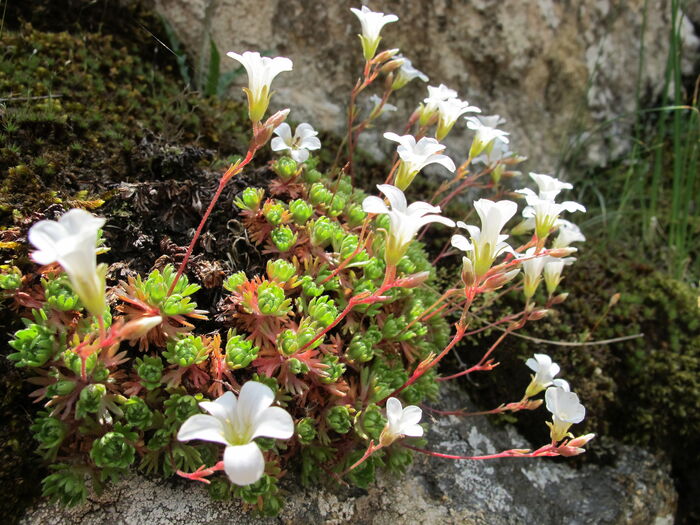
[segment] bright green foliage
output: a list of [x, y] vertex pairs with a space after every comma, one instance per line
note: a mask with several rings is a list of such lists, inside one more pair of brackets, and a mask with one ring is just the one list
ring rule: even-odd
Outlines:
[[289, 312], [291, 305], [291, 300], [285, 298], [285, 293], [282, 287], [273, 282], [263, 282], [258, 288], [258, 308], [263, 315], [280, 316], [284, 315]]
[[353, 204], [346, 207], [346, 212], [348, 224], [351, 227], [355, 227], [360, 225], [365, 219], [367, 215], [359, 204]]
[[234, 204], [244, 210], [256, 212], [259, 208], [265, 193], [264, 189], [248, 187], [243, 190], [240, 196], [234, 200]]
[[97, 466], [105, 468], [126, 468], [134, 462], [135, 456], [135, 448], [127, 441], [127, 437], [123, 432], [107, 432], [104, 436], [94, 441], [90, 452], [90, 456]]
[[271, 239], [276, 248], [282, 252], [288, 252], [296, 243], [298, 238], [297, 234], [292, 231], [290, 227], [286, 226], [279, 226], [271, 232]]
[[56, 471], [45, 478], [42, 482], [42, 495], [51, 501], [58, 502], [66, 506], [70, 507], [78, 505], [84, 502], [87, 497], [87, 490], [84, 473], [64, 464], [53, 466]]
[[149, 407], [145, 400], [139, 397], [133, 397], [128, 399], [123, 408], [126, 421], [130, 424], [142, 430], [144, 430], [150, 427], [153, 421], [153, 412]]
[[338, 315], [338, 311], [332, 299], [325, 295], [319, 297], [313, 298], [309, 303], [307, 310], [312, 319], [325, 327], [329, 326], [335, 320]]
[[283, 215], [285, 211], [285, 207], [280, 203], [275, 203], [268, 206], [267, 204], [264, 208], [263, 214], [269, 223], [274, 226], [277, 226], [281, 224], [283, 219]]
[[73, 292], [67, 277], [64, 275], [55, 279], [43, 280], [42, 282], [45, 292], [47, 305], [57, 310], [64, 311], [76, 310], [80, 308], [80, 301], [78, 296]]
[[346, 200], [340, 193], [336, 193], [332, 198], [328, 206], [328, 212], [331, 217], [336, 217], [342, 214], [345, 208], [346, 204]]
[[21, 286], [22, 282], [22, 275], [20, 271], [16, 267], [12, 267], [7, 271], [3, 271], [0, 275], [0, 289], [5, 290], [16, 290]]
[[384, 458], [387, 467], [390, 471], [403, 474], [413, 461], [413, 453], [408, 449], [401, 447], [392, 447], [387, 453]]
[[40, 443], [39, 448], [45, 456], [52, 459], [55, 458], [56, 454], [68, 431], [68, 427], [65, 423], [54, 417], [49, 416], [48, 412], [41, 412], [42, 416], [36, 419], [30, 428], [34, 434], [34, 438]]
[[327, 366], [324, 372], [326, 374], [320, 378], [322, 382], [328, 384], [336, 383], [344, 373], [346, 369], [346, 365], [339, 362], [339, 357], [332, 355], [326, 355], [321, 362]]
[[297, 269], [293, 264], [282, 259], [277, 259], [268, 261], [266, 268], [269, 279], [277, 282], [284, 283], [292, 279], [297, 273]]
[[253, 504], [257, 503], [259, 497], [267, 493], [273, 488], [274, 484], [273, 478], [264, 474], [258, 481], [250, 485], [240, 487], [239, 492], [241, 497], [246, 503]]
[[208, 350], [201, 337], [190, 335], [181, 339], [167, 343], [167, 350], [162, 353], [168, 363], [177, 365], [183, 368], [204, 362], [207, 358]]
[[200, 393], [195, 396], [179, 394], [172, 394], [164, 403], [166, 420], [171, 424], [181, 424], [190, 416], [200, 413], [198, 403], [204, 399]]
[[332, 239], [335, 228], [335, 223], [332, 223], [328, 217], [323, 216], [314, 221], [311, 227], [311, 243], [315, 246], [324, 247], [328, 245]]
[[[384, 465], [379, 454], [374, 454], [353, 470], [349, 472], [348, 477], [354, 485], [366, 489], [375, 480], [376, 468]], [[348, 466], [352, 465], [362, 457], [363, 451], [356, 451], [349, 455], [347, 462]]]
[[240, 271], [233, 274], [226, 279], [222, 287], [230, 292], [236, 292], [242, 284], [248, 280], [244, 272]]
[[311, 185], [309, 192], [309, 197], [311, 204], [317, 206], [322, 205], [326, 205], [330, 203], [333, 195], [322, 183], [318, 182]]
[[298, 349], [297, 339], [297, 335], [292, 329], [287, 329], [280, 333], [277, 339], [277, 347], [279, 351], [283, 354], [287, 355], [291, 355], [295, 353]]
[[293, 219], [297, 225], [302, 225], [306, 224], [308, 220], [312, 217], [314, 212], [313, 208], [310, 204], [305, 201], [301, 199], [297, 199], [289, 203], [289, 210], [291, 213]]
[[216, 478], [211, 481], [207, 488], [209, 495], [213, 500], [218, 501], [224, 501], [230, 499], [232, 492], [232, 487], [231, 483], [224, 479]]
[[225, 357], [227, 365], [233, 370], [248, 367], [257, 357], [260, 348], [253, 345], [251, 341], [244, 339], [241, 335], [236, 335], [231, 331], [229, 331], [228, 338], [225, 349], [226, 351]]
[[161, 385], [161, 381], [164, 367], [160, 357], [153, 357], [145, 356], [142, 358], [137, 358], [135, 361], [135, 365], [136, 371], [144, 387], [150, 390], [157, 388]]
[[298, 165], [296, 161], [289, 157], [283, 156], [273, 163], [273, 169], [278, 176], [284, 180], [290, 179], [296, 174], [298, 169]]
[[317, 297], [321, 295], [325, 290], [324, 286], [317, 284], [311, 276], [306, 275], [301, 278], [302, 290], [304, 295], [312, 297]]
[[309, 372], [309, 368], [307, 364], [303, 362], [296, 358], [290, 358], [287, 362], [288, 369], [293, 375], [305, 374]]
[[15, 366], [20, 367], [40, 367], [47, 363], [55, 354], [58, 349], [58, 345], [55, 339], [53, 330], [46, 326], [47, 322], [46, 314], [42, 311], [34, 310], [35, 324], [28, 320], [22, 319], [27, 327], [14, 333], [14, 339], [8, 343], [16, 352], [8, 355], [8, 359], [15, 362]]
[[76, 410], [76, 418], [80, 419], [84, 418], [87, 414], [93, 414], [98, 412], [102, 407], [104, 397], [106, 394], [106, 387], [102, 384], [90, 384], [81, 390]]
[[176, 272], [172, 265], [168, 265], [164, 268], [162, 274], [158, 269], [151, 272], [146, 280], [142, 281], [140, 276], [137, 278], [135, 286], [144, 293], [147, 301], [151, 305], [159, 307], [164, 314], [168, 316], [183, 315], [193, 312], [197, 305], [192, 301], [190, 296], [199, 290], [200, 286], [196, 284], [189, 284], [186, 276], [184, 275], [178, 280], [172, 294], [168, 295], [168, 291], [174, 280]]
[[363, 363], [370, 361], [374, 356], [373, 344], [368, 338], [357, 332], [354, 336], [347, 350], [347, 356], [352, 362]]
[[383, 429], [387, 422], [386, 418], [383, 416], [382, 411], [376, 404], [371, 404], [361, 413], [360, 425], [361, 431], [376, 442], [377, 442]]
[[325, 417], [326, 423], [331, 429], [340, 434], [346, 434], [350, 429], [352, 425], [352, 419], [347, 405], [335, 405], [327, 413]]
[[319, 181], [324, 178], [324, 175], [316, 169], [306, 169], [303, 176], [305, 182], [311, 184]]
[[309, 444], [313, 442], [317, 435], [316, 427], [316, 423], [314, 419], [306, 417], [308, 418], [303, 418], [297, 422], [296, 427], [296, 432], [299, 438], [300, 443], [305, 444]]

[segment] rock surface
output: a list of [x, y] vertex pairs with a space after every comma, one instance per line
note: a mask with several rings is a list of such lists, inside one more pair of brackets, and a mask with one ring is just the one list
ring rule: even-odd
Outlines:
[[[617, 117], [634, 110], [645, 0], [614, 1], [608, 0], [436, 0], [429, 2], [398, 0], [377, 0], [368, 3], [372, 10], [398, 14], [399, 22], [385, 25], [380, 49], [397, 47], [431, 78], [431, 84], [445, 83], [489, 114], [497, 113], [507, 118], [515, 150], [530, 157], [529, 169], [542, 172], [553, 169], [563, 153], [578, 159], [598, 165], [619, 154], [629, 142], [625, 136], [634, 119]], [[362, 67], [359, 41], [360, 23], [348, 10], [361, 4], [360, 0], [324, 2], [298, 0], [153, 0], [158, 11], [168, 20], [193, 55], [202, 48], [208, 55], [210, 34], [221, 52], [255, 50], [292, 57], [295, 71], [282, 75], [275, 83], [274, 107], [291, 106], [293, 120], [308, 120], [317, 128], [339, 131], [342, 127], [349, 90]], [[639, 91], [652, 100], [662, 89], [670, 23], [670, 0], [649, 0], [644, 39], [644, 64]], [[402, 89], [396, 120], [379, 123], [378, 130], [401, 130], [409, 113], [428, 93], [419, 80]], [[454, 157], [465, 155], [470, 140], [462, 123], [447, 142]], [[697, 64], [697, 39], [688, 23], [687, 64]], [[373, 135], [364, 144], [380, 142], [386, 152], [391, 147]], [[222, 67], [231, 70], [238, 64], [224, 56]]]
[[[506, 459], [476, 462], [460, 462], [420, 456], [403, 479], [384, 475], [366, 491], [359, 489], [297, 489], [289, 477], [281, 486], [286, 493], [286, 505], [278, 519], [259, 519], [245, 512], [239, 504], [212, 502], [203, 486], [194, 482], [153, 480], [134, 476], [106, 490], [104, 494], [77, 508], [67, 509], [44, 503], [29, 511], [21, 522], [25, 525], [67, 525], [71, 524], [94, 525], [121, 523], [132, 525], [163, 525], [283, 523], [336, 524], [344, 523], [393, 525], [422, 523], [435, 524], [515, 525], [520, 524], [648, 524], [672, 525], [677, 498], [667, 466], [643, 451], [620, 447], [615, 465], [603, 466], [587, 465], [574, 470], [566, 460], [536, 459]], [[455, 454], [486, 454], [509, 448], [529, 446], [512, 427], [500, 430], [483, 418], [460, 420], [451, 416], [432, 423], [428, 439], [430, 449]], [[462, 406], [458, 392], [450, 388], [443, 402], [450, 406]]]

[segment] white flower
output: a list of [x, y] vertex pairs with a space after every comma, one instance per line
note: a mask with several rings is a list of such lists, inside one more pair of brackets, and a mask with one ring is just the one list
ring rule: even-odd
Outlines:
[[391, 208], [387, 207], [383, 200], [375, 196], [370, 196], [364, 199], [362, 206], [365, 213], [382, 214], [390, 215], [390, 230], [388, 234], [385, 249], [385, 259], [388, 265], [396, 265], [404, 254], [417, 232], [428, 223], [437, 222], [454, 227], [454, 221], [436, 214], [441, 212], [440, 206], [434, 206], [428, 203], [420, 201], [415, 202], [408, 206], [403, 191], [393, 185], [381, 184], [376, 187], [384, 193], [389, 201]]
[[371, 109], [370, 112], [370, 120], [373, 120], [379, 117], [388, 112], [393, 112], [397, 111], [397, 107], [395, 105], [385, 102], [382, 106], [382, 98], [375, 94], [369, 97], [368, 101]]
[[[560, 371], [560, 367], [548, 356], [544, 354], [534, 354], [533, 358], [529, 358], [526, 362], [526, 366], [536, 373], [532, 378], [532, 380], [526, 391], [526, 397], [532, 397], [554, 383], [554, 378]], [[568, 383], [565, 382], [568, 390]]]
[[456, 225], [469, 231], [471, 243], [462, 235], [453, 235], [451, 242], [453, 246], [468, 253], [473, 265], [474, 272], [478, 278], [487, 273], [496, 258], [505, 251], [513, 251], [505, 241], [509, 237], [500, 233], [504, 226], [517, 211], [517, 203], [506, 200], [495, 202], [485, 199], [479, 199], [473, 204], [481, 221], [482, 227], [472, 226], [459, 221]]
[[292, 61], [285, 57], [263, 57], [257, 52], [246, 51], [242, 55], [232, 52], [226, 53], [229, 57], [241, 63], [247, 71], [249, 83], [248, 88], [244, 88], [249, 103], [249, 115], [252, 122], [260, 122], [268, 107], [271, 95], [271, 84], [274, 78], [282, 72], [292, 71], [293, 67]]
[[467, 127], [476, 132], [470, 149], [469, 156], [473, 159], [485, 151], [488, 153], [493, 149], [494, 142], [497, 140], [502, 143], [506, 144], [510, 141], [507, 137], [508, 133], [496, 128], [500, 123], [505, 122], [497, 115], [492, 116], [484, 116], [478, 117], [472, 116], [464, 117], [467, 121]]
[[362, 6], [361, 10], [352, 7], [351, 10], [357, 17], [360, 21], [363, 34], [359, 35], [362, 43], [364, 58], [368, 61], [374, 57], [379, 43], [381, 39], [380, 32], [385, 24], [398, 21], [398, 17], [393, 14], [385, 15], [384, 13], [371, 11], [367, 6]]
[[568, 247], [575, 242], [584, 242], [587, 240], [577, 225], [564, 219], [559, 219], [555, 224], [558, 228], [558, 234], [553, 243], [552, 248], [564, 248]]
[[530, 172], [530, 177], [535, 181], [538, 186], [540, 198], [552, 200], [564, 189], [571, 189], [574, 187], [569, 183], [567, 183], [548, 175]]
[[438, 103], [439, 118], [436, 133], [437, 140], [442, 140], [450, 131], [459, 117], [468, 112], [478, 113], [482, 112], [478, 107], [469, 105], [468, 101], [463, 101], [457, 98], [452, 98]]
[[106, 266], [96, 264], [96, 247], [98, 231], [105, 223], [105, 219], [96, 217], [83, 209], [72, 209], [60, 217], [59, 221], [43, 220], [33, 225], [29, 230], [28, 239], [38, 249], [31, 255], [36, 262], [43, 265], [58, 262], [68, 276], [74, 291], [91, 314], [98, 317], [103, 316], [106, 308], [105, 297], [105, 278]]
[[556, 442], [561, 440], [567, 435], [569, 427], [573, 424], [582, 422], [585, 416], [585, 407], [580, 403], [577, 395], [558, 386], [548, 387], [545, 394], [546, 407], [553, 415], [553, 419], [552, 423], [547, 423], [550, 428], [551, 439]]
[[397, 90], [405, 86], [409, 82], [414, 79], [417, 78], [424, 82], [428, 82], [429, 78], [425, 74], [414, 67], [409, 59], [397, 55], [396, 59], [402, 60], [402, 64], [398, 70], [391, 87], [392, 90]]
[[536, 247], [533, 247], [528, 249], [522, 257], [523, 260], [521, 264], [524, 272], [524, 292], [526, 299], [530, 299], [536, 291], [541, 281], [541, 277], [545, 264], [554, 258], [546, 255], [536, 256]]
[[201, 402], [199, 406], [212, 415], [196, 414], [185, 420], [178, 433], [178, 440], [185, 441], [196, 439], [220, 443], [226, 445], [223, 459], [225, 471], [232, 483], [242, 486], [252, 484], [262, 477], [265, 465], [265, 460], [258, 446], [253, 440], [257, 437], [266, 437], [278, 439], [288, 439], [294, 434], [294, 424], [292, 418], [283, 408], [270, 406], [274, 400], [274, 393], [270, 388], [260, 382], [248, 381], [242, 387], [238, 398], [231, 392], [226, 392], [214, 402]]
[[405, 436], [412, 437], [421, 437], [424, 432], [423, 428], [418, 424], [422, 416], [422, 411], [419, 407], [412, 405], [403, 408], [401, 403], [397, 398], [391, 397], [386, 401], [386, 407], [387, 423], [382, 432], [380, 438], [380, 442], [382, 446], [388, 446], [396, 440]]
[[297, 126], [293, 138], [290, 127], [287, 123], [283, 123], [273, 131], [278, 136], [272, 139], [270, 148], [274, 151], [284, 151], [289, 150], [292, 158], [299, 163], [306, 161], [309, 157], [309, 150], [317, 150], [321, 148], [320, 140], [317, 138], [318, 132], [317, 133], [309, 123], [302, 123]]
[[[553, 201], [562, 189], [571, 189], [572, 185], [550, 176], [531, 172], [530, 176], [538, 184], [539, 194], [528, 188], [526, 188], [515, 192], [525, 195], [528, 206], [523, 211], [523, 217], [534, 220], [535, 233], [538, 239], [544, 239], [548, 236], [550, 231], [558, 222], [559, 216], [563, 211], [574, 212], [578, 211], [585, 212], [585, 206], [573, 201], [568, 201], [557, 203]], [[531, 222], [526, 222], [522, 228], [531, 226]]]
[[451, 158], [446, 155], [440, 154], [446, 147], [433, 138], [422, 137], [417, 143], [414, 136], [410, 135], [399, 136], [396, 133], [388, 132], [384, 134], [384, 138], [398, 143], [397, 152], [401, 160], [395, 179], [395, 184], [399, 189], [404, 190], [408, 187], [419, 171], [428, 165], [436, 163], [441, 165], [451, 172], [455, 171], [456, 167]]
[[544, 278], [546, 287], [549, 295], [552, 296], [561, 281], [561, 274], [565, 265], [571, 265], [576, 259], [571, 257], [563, 258], [552, 258], [551, 256], [544, 266]]

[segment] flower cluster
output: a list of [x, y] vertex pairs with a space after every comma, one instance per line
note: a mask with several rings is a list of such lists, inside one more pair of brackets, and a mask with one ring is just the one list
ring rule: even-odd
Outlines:
[[[380, 467], [403, 472], [415, 451], [440, 455], [423, 448], [426, 428], [419, 405], [437, 400], [440, 382], [496, 367], [492, 354], [505, 335], [541, 318], [567, 295], [556, 294], [575, 242], [586, 240], [578, 228], [560, 216], [563, 212], [584, 211], [578, 203], [554, 201], [570, 185], [547, 175], [530, 174], [539, 189], [508, 190], [521, 157], [504, 149], [510, 142], [499, 117], [465, 117], [474, 140], [460, 152], [467, 159], [458, 166], [440, 142], [464, 113], [481, 113], [446, 86], [428, 87], [428, 96], [408, 121], [403, 135], [386, 131], [384, 138], [397, 143], [397, 160], [374, 196], [353, 185], [353, 155], [357, 137], [389, 107], [388, 98], [413, 79], [428, 79], [395, 49], [378, 52], [381, 28], [398, 17], [353, 8], [361, 23], [365, 68], [350, 97], [348, 134], [331, 167], [314, 154], [323, 146], [311, 124], [301, 122], [292, 134], [285, 109], [265, 119], [274, 77], [293, 68], [290, 59], [262, 57], [256, 52], [228, 53], [246, 68], [251, 138], [247, 153], [228, 168], [177, 270], [171, 264], [120, 282], [105, 283], [105, 267], [96, 263], [104, 220], [78, 208], [67, 212], [57, 221], [41, 220], [28, 231], [34, 260], [43, 266], [24, 275], [16, 268], [0, 276], [3, 298], [15, 298], [27, 325], [13, 335], [11, 361], [35, 372], [33, 397], [44, 406], [32, 427], [42, 453], [56, 471], [44, 480], [45, 495], [75, 505], [86, 498], [88, 471], [99, 482], [133, 467], [210, 483], [211, 496], [221, 499], [235, 496], [264, 514], [275, 515], [283, 503], [276, 484], [287, 469], [299, 469], [303, 483], [315, 483], [328, 474], [366, 488]], [[187, 275], [191, 255], [222, 190], [233, 176], [246, 177], [245, 169], [267, 144], [282, 156], [269, 164], [267, 182], [258, 187], [248, 184], [234, 200], [240, 221], [265, 264], [260, 274], [235, 265], [223, 281], [220, 302], [205, 311], [197, 308], [200, 286]], [[490, 413], [536, 409], [543, 401], [530, 398], [545, 390], [546, 407], [552, 414], [551, 443], [533, 452], [515, 449], [487, 457], [529, 457], [578, 454], [591, 436], [570, 439], [569, 426], [582, 420], [586, 412], [565, 381], [555, 378], [560, 368], [541, 353], [525, 363], [535, 373], [522, 401], [503, 405]], [[492, 305], [493, 291], [508, 286], [503, 293], [524, 291], [523, 311], [492, 321], [492, 325], [508, 323], [507, 331], [476, 364], [449, 376], [438, 376], [438, 363], [468, 335], [467, 328], [480, 321], [474, 310]], [[408, 202], [404, 193], [427, 165], [440, 164], [450, 175], [427, 201]], [[358, 123], [357, 98], [384, 75], [384, 93], [375, 97], [369, 116]], [[454, 270], [449, 288], [439, 292], [436, 266], [444, 258], [444, 273]], [[519, 207], [518, 197], [524, 199], [523, 222], [507, 229]], [[492, 190], [492, 198], [466, 198], [481, 189]], [[443, 241], [441, 252], [428, 254], [434, 243]], [[537, 293], [543, 278], [547, 294]], [[431, 245], [420, 240], [430, 231]]]

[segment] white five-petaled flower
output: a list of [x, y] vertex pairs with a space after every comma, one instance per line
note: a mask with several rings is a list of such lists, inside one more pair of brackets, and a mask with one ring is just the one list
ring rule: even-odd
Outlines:
[[[526, 397], [532, 397], [553, 384], [554, 378], [560, 371], [559, 365], [553, 362], [551, 358], [545, 354], [534, 354], [533, 358], [529, 358], [526, 362], [526, 366], [531, 369], [535, 373], [525, 393]], [[568, 383], [564, 382], [566, 384], [568, 392]]]
[[543, 272], [544, 274], [544, 279], [548, 294], [553, 295], [561, 281], [561, 276], [564, 266], [572, 264], [576, 259], [572, 257], [558, 258], [554, 258], [550, 257], [548, 261], [545, 263]]
[[419, 407], [412, 405], [407, 406], [403, 408], [401, 403], [397, 398], [391, 397], [386, 402], [387, 423], [382, 432], [380, 438], [380, 442], [382, 446], [388, 446], [396, 440], [405, 436], [410, 437], [421, 437], [424, 432], [423, 428], [418, 424], [422, 416], [422, 411]]
[[573, 424], [579, 423], [584, 419], [586, 411], [584, 406], [579, 402], [579, 398], [575, 393], [568, 391], [560, 386], [553, 386], [548, 388], [545, 393], [545, 399], [546, 407], [553, 415], [553, 419], [552, 423], [547, 423], [550, 428], [550, 434], [553, 441], [556, 442], [560, 441], [567, 435], [569, 427]]
[[405, 86], [409, 82], [414, 79], [417, 78], [424, 82], [428, 82], [429, 78], [425, 74], [414, 67], [409, 59], [399, 56], [394, 59], [401, 59], [402, 63], [397, 72], [391, 87], [392, 90], [397, 90]]
[[352, 7], [351, 10], [357, 17], [361, 23], [362, 33], [359, 37], [362, 43], [364, 58], [368, 61], [374, 58], [378, 45], [381, 39], [380, 32], [385, 24], [398, 21], [398, 17], [393, 14], [385, 15], [384, 13], [371, 11], [367, 6], [362, 6], [361, 10]]
[[370, 96], [368, 100], [370, 108], [370, 120], [373, 120], [379, 117], [388, 112], [393, 112], [397, 111], [397, 107], [394, 105], [383, 101], [383, 98], [375, 94]]
[[555, 224], [558, 228], [558, 234], [553, 243], [552, 248], [566, 248], [575, 242], [584, 242], [587, 240], [578, 226], [570, 221], [563, 219], [559, 219]]
[[417, 201], [408, 206], [403, 191], [393, 185], [381, 184], [376, 187], [386, 196], [389, 201], [391, 208], [387, 206], [381, 198], [374, 196], [365, 197], [362, 206], [364, 211], [368, 213], [389, 215], [390, 223], [390, 230], [387, 234], [385, 249], [385, 258], [387, 265], [395, 266], [406, 252], [410, 243], [420, 229], [428, 223], [437, 222], [454, 227], [454, 221], [437, 214], [442, 210], [438, 207], [425, 202]]
[[468, 225], [460, 221], [456, 225], [469, 231], [471, 242], [461, 235], [454, 235], [451, 240], [453, 246], [467, 253], [476, 276], [479, 277], [487, 273], [496, 258], [505, 251], [513, 251], [505, 241], [509, 236], [501, 234], [501, 230], [517, 211], [517, 203], [506, 200], [495, 202], [486, 199], [475, 200], [474, 206], [481, 221], [481, 228], [472, 225]]
[[185, 441], [197, 439], [226, 445], [223, 458], [225, 471], [232, 483], [242, 486], [252, 484], [263, 476], [265, 464], [265, 460], [258, 446], [253, 440], [257, 437], [266, 437], [278, 439], [288, 439], [294, 434], [294, 424], [292, 418], [283, 408], [271, 406], [274, 400], [274, 393], [267, 385], [253, 381], [247, 381], [242, 387], [238, 398], [231, 392], [227, 392], [213, 402], [201, 402], [199, 406], [212, 415], [198, 414], [192, 416], [185, 421], [178, 432], [178, 440]]
[[510, 134], [495, 127], [504, 122], [497, 114], [492, 116], [471, 116], [465, 117], [468, 128], [476, 132], [470, 149], [469, 156], [474, 159], [483, 152], [490, 153], [496, 140], [502, 143], [507, 144], [510, 140], [506, 137]]
[[440, 164], [451, 172], [455, 172], [456, 166], [450, 157], [440, 153], [445, 150], [445, 146], [441, 144], [436, 140], [432, 138], [424, 137], [417, 142], [414, 136], [410, 135], [399, 136], [397, 133], [388, 132], [384, 134], [384, 138], [398, 143], [397, 152], [401, 160], [400, 164], [395, 177], [395, 184], [399, 189], [404, 190], [408, 187], [418, 173], [425, 167], [431, 164]]
[[535, 246], [527, 250], [521, 257], [523, 259], [521, 264], [523, 269], [524, 277], [524, 294], [526, 299], [530, 299], [536, 291], [542, 279], [542, 273], [546, 263], [554, 259], [547, 255], [537, 255]]
[[285, 57], [263, 57], [257, 52], [246, 51], [241, 55], [230, 51], [226, 55], [242, 64], [247, 71], [249, 86], [243, 89], [247, 96], [249, 107], [249, 115], [252, 122], [256, 123], [261, 121], [269, 105], [271, 94], [271, 84], [274, 78], [282, 72], [292, 71], [293, 67], [292, 61]]
[[31, 255], [36, 262], [43, 265], [58, 262], [66, 273], [74, 290], [90, 313], [97, 317], [103, 316], [106, 308], [105, 297], [105, 278], [106, 266], [96, 264], [96, 247], [98, 231], [105, 223], [105, 219], [96, 217], [87, 211], [75, 208], [65, 213], [58, 221], [42, 220], [32, 226], [28, 234], [28, 240], [38, 249]]
[[451, 98], [438, 103], [438, 113], [439, 115], [436, 136], [437, 140], [442, 140], [451, 130], [458, 118], [464, 114], [469, 112], [476, 113], [482, 112], [478, 107], [469, 105], [468, 101], [463, 101], [457, 98]]
[[274, 151], [284, 151], [289, 150], [291, 156], [296, 162], [300, 163], [306, 161], [309, 157], [309, 150], [317, 150], [321, 148], [321, 143], [317, 136], [318, 134], [309, 123], [302, 123], [298, 125], [293, 136], [290, 127], [287, 123], [283, 123], [275, 129], [274, 133], [279, 136], [273, 138], [271, 142], [271, 149]]
[[529, 188], [518, 190], [515, 192], [525, 195], [528, 206], [523, 211], [523, 215], [526, 219], [534, 218], [535, 234], [541, 241], [548, 236], [550, 231], [556, 224], [560, 214], [564, 211], [573, 212], [579, 211], [586, 212], [585, 206], [573, 201], [567, 201], [557, 204], [554, 199], [562, 189], [571, 189], [571, 185], [549, 176], [535, 173], [530, 173], [531, 178], [537, 183], [540, 191], [539, 195]]

